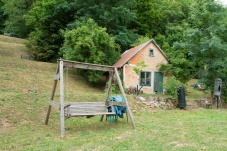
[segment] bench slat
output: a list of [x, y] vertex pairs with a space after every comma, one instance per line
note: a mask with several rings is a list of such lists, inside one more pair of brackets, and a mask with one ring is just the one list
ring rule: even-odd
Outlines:
[[105, 105], [105, 102], [71, 102], [66, 104], [73, 105], [97, 105], [95, 106], [100, 105]]
[[108, 112], [107, 106], [106, 106], [105, 102], [72, 102], [65, 105], [67, 106], [65, 110], [65, 115], [66, 117], [77, 116], [87, 116], [104, 115], [115, 115], [115, 112]]
[[78, 113], [83, 113], [83, 112], [87, 113], [100, 112], [109, 112], [106, 110], [74, 110], [70, 109], [66, 111], [69, 113], [75, 113], [73, 112]]
[[104, 105], [100, 105], [102, 106], [96, 105], [97, 106], [93, 105], [94, 106], [86, 105], [70, 105], [69, 108], [105, 108], [108, 106]]
[[90, 116], [95, 115], [93, 116], [98, 115], [115, 115], [115, 113], [111, 112], [101, 112], [97, 113], [72, 113], [67, 116]]

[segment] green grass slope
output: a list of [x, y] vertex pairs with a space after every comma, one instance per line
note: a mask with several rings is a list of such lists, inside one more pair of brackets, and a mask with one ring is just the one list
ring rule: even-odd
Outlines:
[[[10, 146], [14, 149], [19, 149], [24, 147], [23, 143], [23, 139], [32, 140], [33, 134], [37, 135], [37, 133], [33, 133], [34, 129], [38, 130], [38, 135], [47, 134], [49, 133], [48, 127], [44, 126], [44, 122], [48, 105], [47, 103], [51, 94], [54, 76], [57, 65], [56, 63], [48, 63], [21, 59], [21, 55], [28, 55], [26, 52], [26, 48], [24, 44], [27, 40], [0, 35], [0, 111], [0, 125], [1, 129], [0, 136], [1, 141], [0, 144], [0, 148], [8, 150]], [[66, 101], [82, 101], [86, 99], [88, 101], [95, 101], [101, 98], [105, 97], [104, 90], [99, 88], [93, 88], [86, 83], [84, 77], [78, 76], [75, 71], [70, 69], [65, 71], [65, 93]], [[58, 115], [54, 119], [50, 119], [50, 125], [55, 126], [55, 132], [57, 138], [59, 134], [59, 119], [57, 110], [52, 110], [51, 115]], [[59, 87], [57, 87], [56, 94], [56, 102], [59, 98]], [[23, 93], [23, 90], [30, 90], [33, 92]], [[25, 127], [30, 127], [30, 130], [22, 130], [27, 128]], [[16, 145], [12, 145], [14, 142]], [[52, 122], [57, 122], [53, 124]], [[101, 88], [103, 88], [102, 84]]]
[[[140, 108], [137, 106], [132, 96], [128, 96], [130, 105], [132, 110], [136, 110], [134, 117], [137, 128], [133, 130], [130, 123], [125, 119], [119, 119], [117, 123], [99, 122], [100, 117], [87, 118], [83, 117], [67, 119], [65, 122], [66, 138], [62, 139], [60, 137], [59, 113], [57, 109], [52, 109], [48, 126], [44, 125], [47, 108], [47, 103], [50, 97], [56, 65], [55, 63], [49, 63], [20, 59], [21, 54], [27, 55], [26, 48], [23, 43], [27, 40], [3, 36], [0, 35], [0, 150], [44, 151], [62, 151], [72, 151], [91, 150], [96, 151], [147, 150], [189, 150], [226, 150], [227, 146], [226, 142], [227, 140], [226, 134], [227, 128], [227, 113], [226, 109], [219, 110], [215, 109], [177, 110], [155, 110]], [[65, 71], [65, 94], [66, 100], [73, 101], [101, 101], [105, 96], [103, 85], [97, 88], [90, 87], [85, 81], [84, 77], [78, 76], [74, 70], [70, 69], [67, 75]], [[23, 89], [34, 90], [38, 92], [21, 93]], [[56, 101], [58, 101], [59, 93], [59, 87], [56, 92]]]

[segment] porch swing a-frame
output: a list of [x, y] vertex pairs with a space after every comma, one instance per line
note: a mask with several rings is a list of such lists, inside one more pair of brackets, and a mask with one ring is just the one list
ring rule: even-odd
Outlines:
[[[113, 106], [125, 106], [127, 111], [127, 116], [129, 116], [129, 118], [134, 129], [136, 127], [135, 124], [132, 113], [129, 106], [118, 72], [116, 67], [112, 66], [101, 65], [72, 61], [67, 60], [59, 59], [58, 64], [54, 78], [54, 82], [50, 99], [48, 102], [48, 109], [46, 117], [45, 124], [46, 125], [48, 124], [51, 108], [54, 107], [60, 110], [60, 125], [61, 137], [64, 137], [65, 133], [65, 126], [64, 128], [65, 118], [66, 118], [82, 116], [88, 116], [86, 117], [100, 115], [101, 117], [100, 121], [102, 121], [104, 116], [116, 115], [115, 114], [115, 110], [114, 112]], [[109, 84], [109, 86], [107, 92], [105, 101], [101, 102], [64, 102], [64, 76], [63, 78], [64, 72], [64, 68], [74, 68], [87, 69], [92, 70], [105, 71], [110, 73]], [[112, 83], [114, 75], [116, 75], [118, 84], [123, 98], [125, 102], [117, 102], [109, 101], [109, 99], [111, 92]], [[55, 102], [54, 99], [55, 94], [58, 81], [60, 81], [60, 92], [59, 103]], [[108, 112], [107, 107], [112, 107], [112, 108], [111, 112]]]

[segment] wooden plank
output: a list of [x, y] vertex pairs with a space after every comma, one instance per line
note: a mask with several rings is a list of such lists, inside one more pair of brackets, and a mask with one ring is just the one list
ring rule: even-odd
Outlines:
[[130, 109], [126, 96], [123, 88], [122, 85], [119, 74], [118, 73], [117, 68], [115, 68], [115, 75], [116, 73], [118, 83], [121, 93], [122, 94], [126, 104], [127, 111], [129, 114], [130, 120], [132, 124], [133, 128], [136, 128], [135, 122], [134, 121], [133, 116]]
[[83, 105], [71, 105], [70, 108], [84, 108], [82, 107], [89, 108], [95, 108], [93, 107], [97, 108], [106, 107], [108, 106], [102, 105], [103, 106], [90, 105], [91, 106]]
[[93, 64], [80, 62], [74, 61], [64, 60], [60, 59], [60, 61], [64, 61], [64, 67], [80, 68], [83, 69], [95, 70], [104, 71], [114, 71], [114, 68], [116, 67], [112, 66], [102, 65], [97, 64]]
[[111, 112], [98, 112], [96, 113], [91, 113], [93, 114], [89, 113], [72, 113], [68, 115], [69, 117], [78, 116], [91, 116], [104, 115], [115, 115], [115, 113]]
[[76, 102], [74, 103], [70, 103], [70, 105], [65, 111], [65, 115], [66, 117], [77, 116], [87, 116], [104, 115], [115, 115], [115, 113], [114, 111], [110, 112], [109, 113], [107, 107], [104, 102]]
[[79, 110], [83, 111], [84, 109], [84, 111], [89, 110], [87, 111], [92, 111], [96, 110], [97, 111], [102, 110], [103, 111], [107, 111], [107, 107], [90, 107], [82, 106], [84, 107], [77, 106], [73, 106], [75, 107], [69, 107], [66, 109], [71, 110]]
[[71, 106], [67, 107], [67, 111], [70, 112], [108, 112], [107, 106], [104, 104], [102, 103], [101, 105], [100, 103], [96, 104], [92, 103], [92, 105], [88, 103], [84, 104], [83, 103], [79, 103], [76, 105], [77, 104], [69, 105]]
[[90, 107], [86, 106], [81, 106], [83, 107], [79, 106], [75, 106], [71, 107], [72, 106], [68, 107], [67, 108], [67, 109], [76, 110], [76, 109], [79, 110], [103, 110], [107, 111], [107, 107], [102, 106], [104, 107], [94, 107], [88, 106]]
[[87, 105], [87, 106], [91, 105], [96, 106], [100, 106], [101, 105], [106, 106], [105, 103], [106, 102], [69, 102], [66, 104], [72, 105], [70, 106], [77, 105], [75, 106], [83, 105]]
[[82, 109], [86, 110], [84, 109], [90, 110], [88, 109], [95, 110], [99, 110], [103, 109], [102, 110], [106, 109], [107, 111], [107, 107], [103, 106], [103, 107], [100, 106], [98, 107], [84, 106], [72, 106], [71, 108], [71, 106], [66, 109], [76, 109], [80, 110], [78, 109], [84, 110]]
[[69, 109], [64, 113], [69, 114], [75, 114], [73, 113], [78, 114], [86, 114], [84, 113], [88, 114], [89, 112], [90, 115], [102, 113], [115, 113], [113, 112], [109, 112], [106, 110], [75, 110]]
[[60, 107], [60, 104], [51, 100], [49, 100], [48, 103], [49, 105], [56, 108], [57, 109], [61, 108]]
[[113, 106], [113, 105], [118, 106], [125, 106], [126, 107], [127, 106], [125, 102], [120, 102], [108, 101], [108, 105]]
[[60, 79], [59, 75], [57, 73], [54, 77], [54, 81], [55, 79], [56, 81]]
[[64, 124], [64, 116], [65, 118], [64, 111], [64, 105], [65, 107], [64, 102], [64, 85], [63, 70], [63, 61], [60, 61], [59, 63], [60, 69], [59, 73], [60, 71], [60, 123], [61, 137], [63, 138], [65, 133]]

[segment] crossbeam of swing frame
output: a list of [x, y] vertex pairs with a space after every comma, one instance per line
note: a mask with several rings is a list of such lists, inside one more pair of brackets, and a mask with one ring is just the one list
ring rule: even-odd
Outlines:
[[60, 59], [59, 61], [64, 61], [64, 62], [63, 66], [66, 67], [78, 68], [83, 69], [94, 70], [105, 71], [114, 72], [114, 68], [116, 67], [103, 65], [93, 64], [80, 62], [65, 60]]
[[[108, 99], [110, 95], [111, 91], [111, 87], [112, 83], [113, 75], [116, 74], [117, 80], [121, 93], [122, 94], [125, 101], [122, 105], [122, 103], [115, 103], [113, 104], [126, 106], [127, 111], [129, 115], [133, 128], [135, 128], [136, 127], [127, 99], [123, 88], [122, 85], [119, 74], [118, 73], [117, 68], [113, 66], [109, 66], [103, 65], [94, 64], [79, 62], [67, 60], [59, 59], [58, 62], [58, 66], [56, 71], [56, 75], [54, 79], [54, 83], [50, 99], [46, 118], [45, 123], [47, 126], [49, 118], [52, 105], [53, 107], [57, 107], [56, 103], [54, 103], [54, 95], [56, 90], [57, 82], [60, 81], [60, 105], [59, 103], [60, 111], [60, 123], [61, 137], [63, 138], [65, 134], [64, 123], [65, 118], [64, 111], [65, 107], [64, 98], [64, 84], [63, 71], [65, 67], [77, 68], [84, 69], [95, 70], [104, 71], [108, 71], [111, 73], [110, 80], [110, 84], [108, 88], [108, 92], [107, 93], [105, 103], [106, 101], [106, 106], [109, 102]], [[103, 115], [102, 114], [101, 120], [103, 119]], [[56, 77], [57, 75], [57, 79]]]

